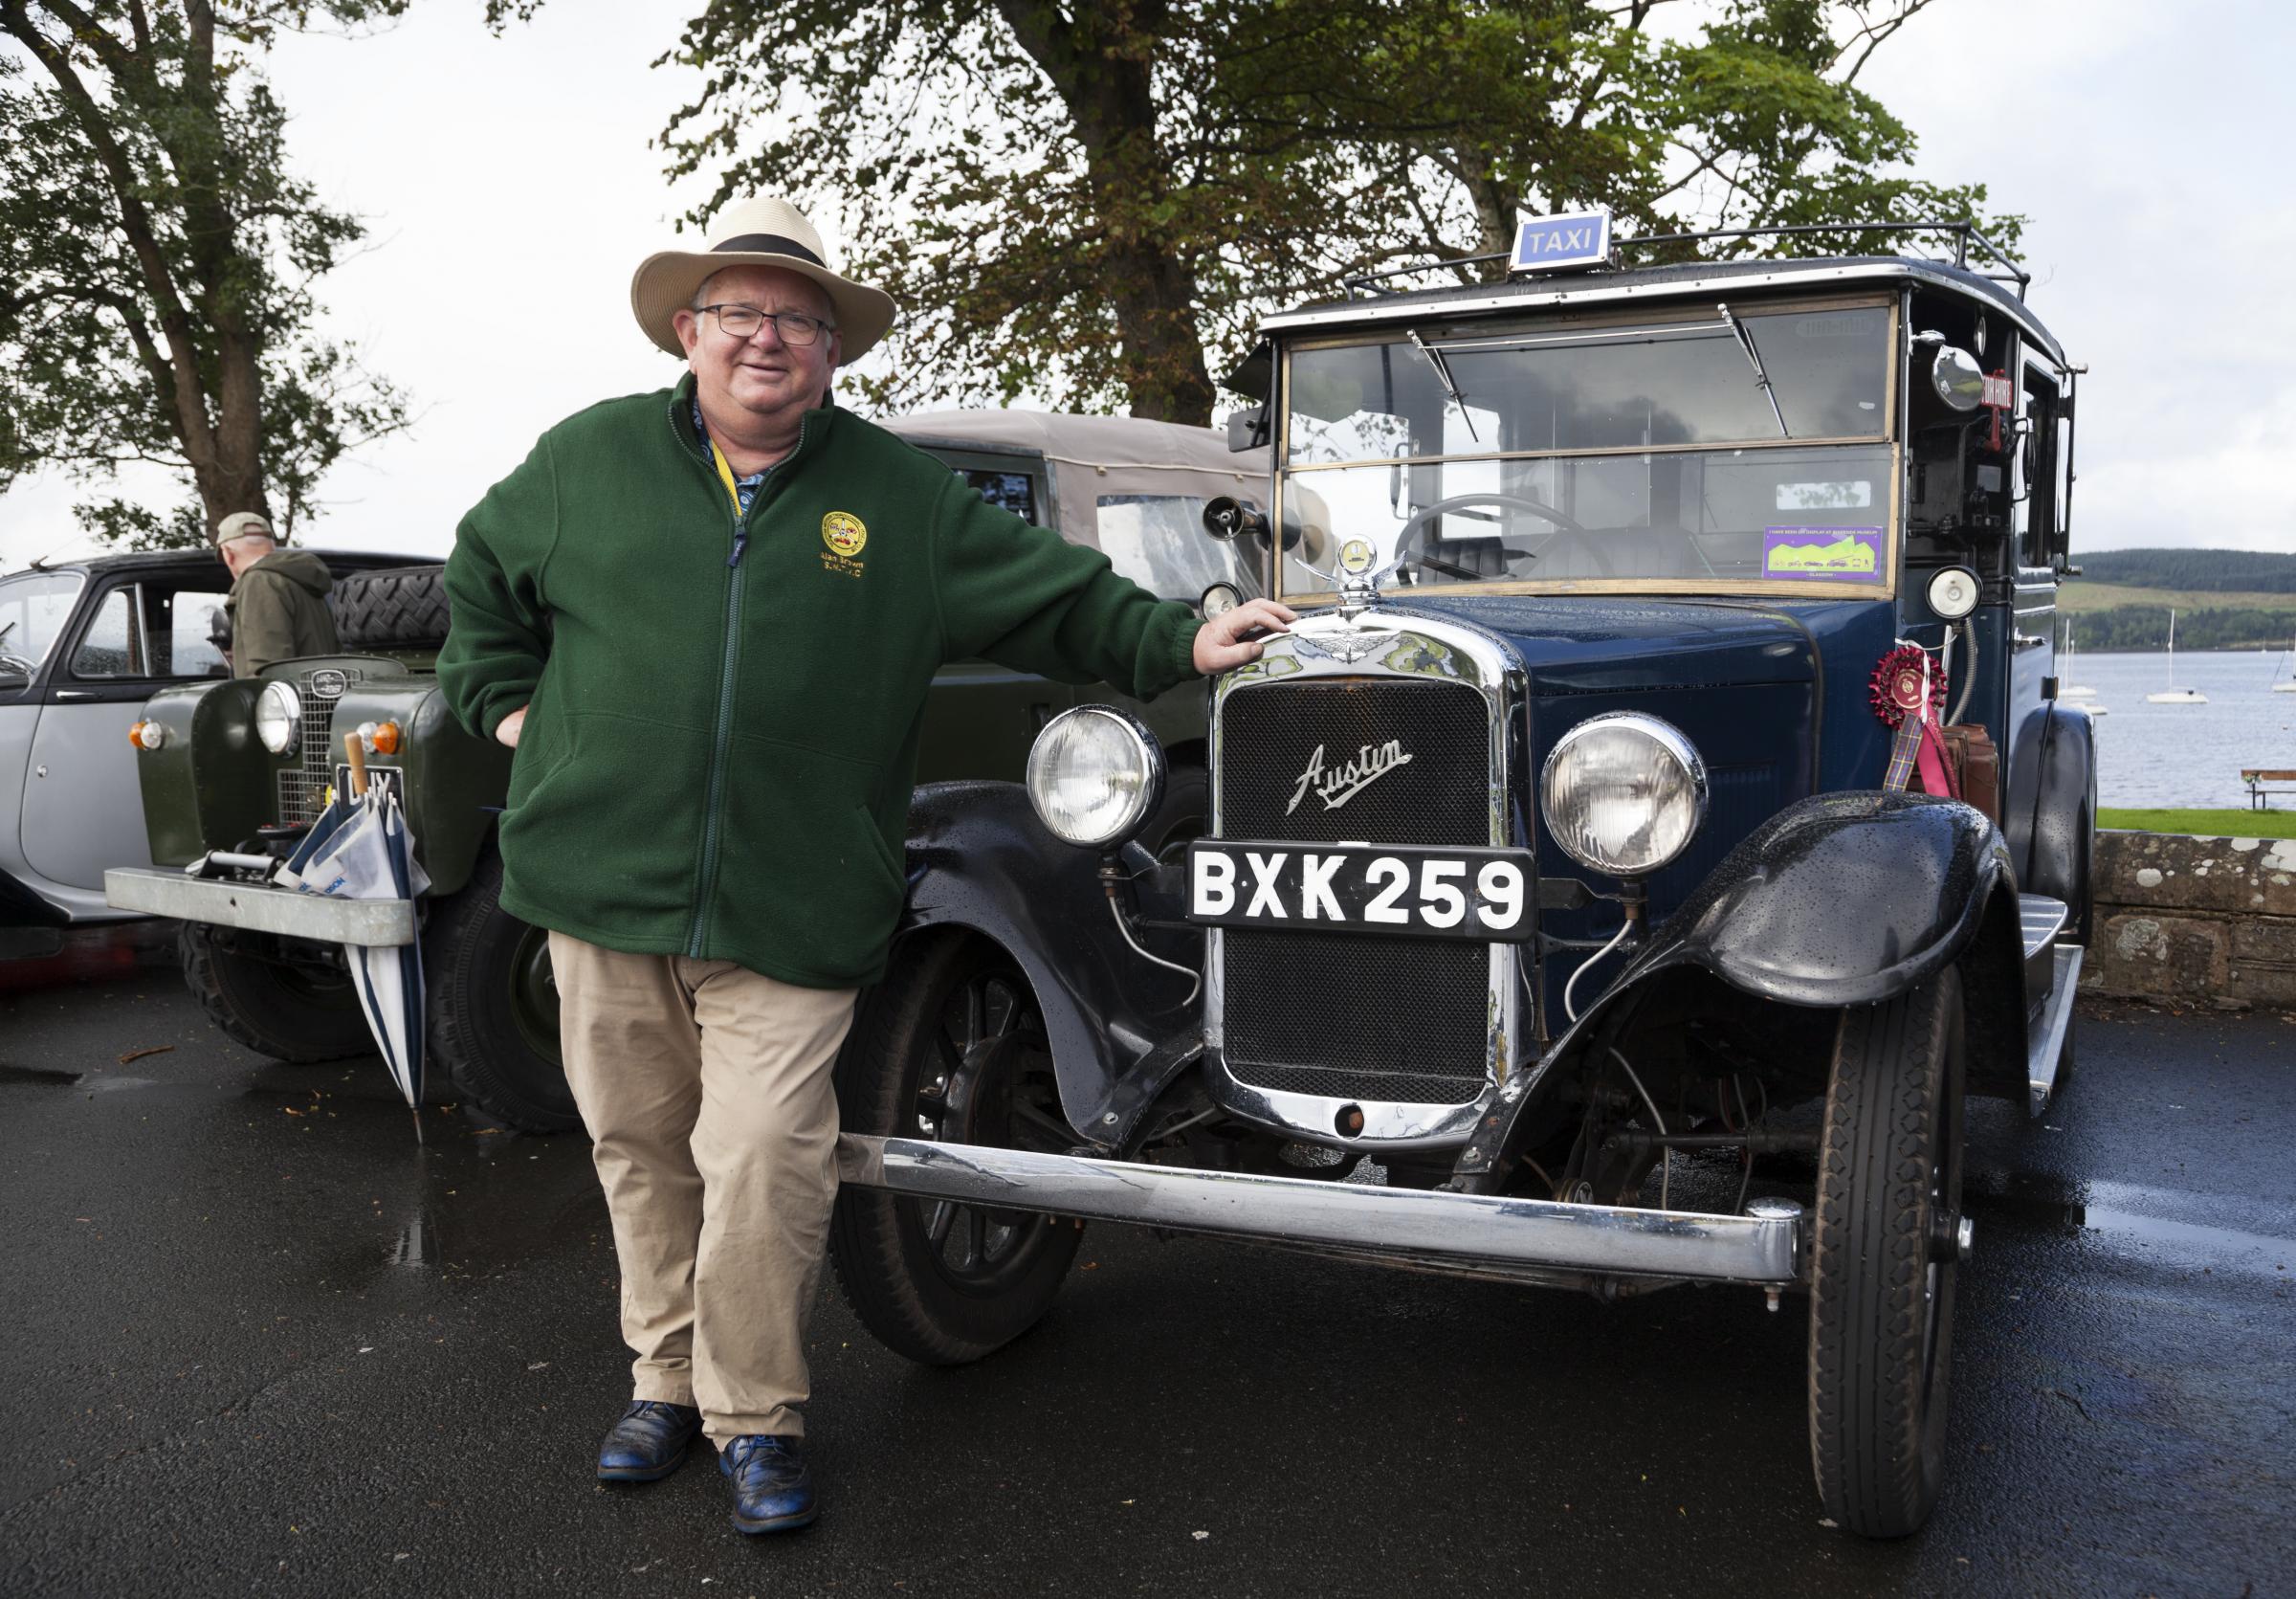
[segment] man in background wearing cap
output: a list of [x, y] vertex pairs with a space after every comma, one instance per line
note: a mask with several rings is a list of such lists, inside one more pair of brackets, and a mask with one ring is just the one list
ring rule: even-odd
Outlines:
[[634, 1352], [632, 1400], [600, 1450], [602, 1480], [652, 1481], [675, 1468], [697, 1431], [716, 1443], [744, 1533], [808, 1524], [816, 1500], [800, 1447], [809, 1384], [804, 1342], [835, 1194], [837, 1117], [830, 1069], [861, 988], [879, 979], [904, 899], [903, 842], [926, 694], [940, 665], [973, 656], [1070, 681], [1106, 680], [1142, 699], [1258, 656], [1247, 630], [1281, 628], [1292, 612], [1263, 599], [1208, 623], [1115, 575], [1106, 558], [989, 505], [943, 464], [832, 404], [830, 376], [884, 335], [894, 314], [887, 295], [830, 272], [815, 230], [787, 203], [760, 199], [719, 216], [708, 249], [651, 255], [631, 284], [640, 326], [689, 369], [673, 389], [605, 402], [563, 421], [463, 520], [446, 571], [453, 620], [439, 678], [458, 718], [518, 750], [499, 834], [505, 910], [549, 930], [567, 1079], [593, 1142], [622, 1272], [622, 1332]]
[[234, 676], [249, 678], [276, 661], [336, 652], [341, 648], [335, 622], [324, 599], [334, 581], [322, 561], [307, 551], [279, 549], [268, 522], [253, 512], [239, 512], [224, 518], [215, 530], [216, 548], [234, 580], [224, 609], [230, 625], [230, 649]]

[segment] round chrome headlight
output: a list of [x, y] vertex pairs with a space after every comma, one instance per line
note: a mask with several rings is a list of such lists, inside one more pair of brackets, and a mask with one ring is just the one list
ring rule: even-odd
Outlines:
[[1083, 706], [1054, 717], [1036, 737], [1027, 766], [1027, 788], [1039, 818], [1055, 835], [1071, 844], [1097, 848], [1119, 842], [1137, 830], [1160, 801], [1165, 780], [1165, 759], [1156, 737], [1136, 719], [1111, 706]]
[[1681, 732], [1661, 720], [1638, 713], [1613, 713], [1588, 719], [1568, 729], [1548, 758], [1542, 773], [1542, 812], [1554, 840], [1576, 860], [1597, 872], [1630, 878], [1663, 869], [1686, 848], [1703, 819], [1708, 794], [1705, 769], [1696, 749]]
[[258, 738], [266, 749], [275, 754], [284, 754], [295, 745], [300, 731], [301, 705], [299, 696], [292, 683], [276, 679], [265, 687], [258, 699], [255, 713], [255, 722]]
[[1944, 621], [1958, 621], [1974, 611], [1981, 594], [1981, 585], [1976, 573], [1965, 567], [1950, 566], [1936, 571], [1928, 584], [1927, 597], [1932, 612]]

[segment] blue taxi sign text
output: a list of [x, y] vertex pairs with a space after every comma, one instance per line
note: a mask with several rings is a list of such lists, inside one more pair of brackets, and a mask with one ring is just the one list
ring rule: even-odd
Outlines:
[[1603, 264], [1609, 257], [1612, 215], [1607, 207], [1598, 210], [1535, 217], [1519, 214], [1514, 243], [1508, 267], [1512, 274]]

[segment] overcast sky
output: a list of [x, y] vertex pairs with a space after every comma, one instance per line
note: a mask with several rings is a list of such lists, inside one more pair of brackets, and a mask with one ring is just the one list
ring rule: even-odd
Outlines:
[[[2082, 383], [2075, 550], [2157, 544], [2296, 550], [2296, 525], [2277, 466], [2296, 427], [2296, 303], [2284, 289], [2296, 251], [2296, 187], [2286, 174], [2296, 118], [2285, 76], [2296, 53], [2296, 7], [2279, 0], [1938, 0], [1877, 56], [1862, 81], [1920, 135], [1923, 176], [1989, 182], [1996, 207], [2025, 212], [2033, 305], [2092, 374]], [[285, 40], [269, 64], [276, 91], [294, 114], [290, 156], [329, 200], [370, 219], [370, 245], [321, 285], [331, 332], [359, 341], [370, 362], [411, 392], [421, 417], [414, 430], [339, 465], [320, 491], [331, 507], [310, 543], [443, 554], [461, 514], [558, 418], [599, 398], [665, 385], [678, 368], [646, 341], [628, 313], [628, 278], [644, 253], [673, 240], [672, 219], [697, 196], [668, 188], [651, 140], [695, 85], [693, 74], [649, 68], [698, 0], [550, 0], [536, 21], [493, 39], [478, 23], [479, 0], [432, 0], [380, 38]], [[74, 485], [48, 476], [0, 497], [0, 568], [74, 546]], [[139, 491], [172, 500], [165, 483], [130, 479]]]

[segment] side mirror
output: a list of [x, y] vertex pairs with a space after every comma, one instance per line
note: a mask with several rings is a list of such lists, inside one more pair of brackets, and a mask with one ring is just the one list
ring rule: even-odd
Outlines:
[[1976, 411], [1984, 397], [1985, 374], [1976, 359], [1966, 351], [1946, 343], [1942, 334], [1928, 329], [1914, 337], [1915, 345], [1933, 347], [1931, 380], [1937, 397], [1954, 411], [1964, 412]]
[[1229, 496], [1219, 496], [1207, 501], [1201, 516], [1206, 533], [1224, 542], [1232, 541], [1248, 533], [1267, 540], [1270, 533], [1270, 525], [1265, 511], [1252, 501]]
[[1265, 446], [1269, 441], [1267, 407], [1263, 405], [1231, 413], [1225, 420], [1228, 448], [1236, 454]]

